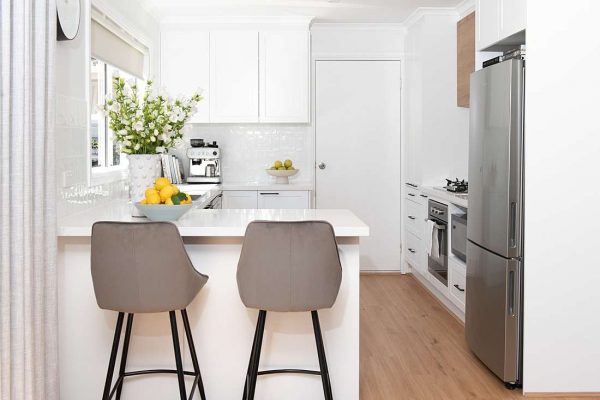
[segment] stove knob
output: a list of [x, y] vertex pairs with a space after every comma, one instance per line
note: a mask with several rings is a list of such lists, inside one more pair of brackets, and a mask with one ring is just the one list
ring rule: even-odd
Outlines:
[[217, 154], [217, 152], [215, 151], [213, 151], [213, 155], [216, 156]]

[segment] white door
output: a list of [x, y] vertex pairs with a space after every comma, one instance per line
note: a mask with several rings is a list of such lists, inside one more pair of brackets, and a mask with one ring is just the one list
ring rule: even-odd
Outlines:
[[211, 85], [210, 104], [210, 115], [212, 123], [221, 122], [258, 122], [259, 113], [258, 74], [258, 31], [213, 31], [210, 35], [210, 57], [211, 61], [210, 80]]
[[401, 69], [399, 61], [316, 61], [316, 112], [315, 116], [316, 136], [316, 207], [349, 209], [369, 225], [371, 234], [368, 238], [361, 238], [361, 270], [400, 270], [400, 227], [401, 223], [400, 208], [401, 201], [400, 192], [400, 113]]
[[309, 123], [310, 49], [310, 33], [306, 31], [260, 31], [260, 122]]
[[258, 209], [306, 209], [310, 208], [309, 195], [309, 191], [258, 191]]
[[184, 95], [189, 96], [198, 89], [203, 89], [203, 99], [198, 105], [198, 112], [190, 118], [190, 122], [209, 122], [209, 69], [210, 65], [209, 48], [209, 31], [191, 31], [165, 31], [161, 33], [161, 83], [172, 96]]

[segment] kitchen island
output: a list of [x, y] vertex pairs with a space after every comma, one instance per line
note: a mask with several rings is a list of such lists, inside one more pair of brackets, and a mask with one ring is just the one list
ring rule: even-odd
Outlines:
[[[349, 210], [260, 210], [252, 209], [230, 210], [211, 210], [193, 209], [176, 222], [195, 268], [211, 278], [188, 309], [207, 396], [211, 400], [241, 399], [258, 311], [246, 309], [239, 298], [236, 280], [236, 270], [246, 226], [253, 220], [289, 221], [298, 220], [324, 220], [332, 223], [337, 238], [343, 271], [342, 283], [337, 301], [332, 309], [320, 311], [320, 316], [334, 397], [346, 400], [359, 400], [359, 238], [369, 234], [369, 228]], [[90, 237], [92, 224], [97, 221], [137, 221], [146, 219], [131, 218], [128, 204], [124, 202], [95, 208], [65, 219], [59, 223], [59, 343], [61, 400], [97, 399], [101, 396], [111, 347], [117, 313], [98, 309], [95, 299], [90, 270]], [[268, 313], [260, 368], [293, 368], [318, 369], [318, 360], [310, 313]], [[168, 314], [136, 314], [128, 359], [128, 370], [150, 368], [174, 368], [174, 358]], [[258, 378], [256, 399], [312, 399], [323, 398], [320, 376], [282, 374]], [[173, 374], [127, 378], [122, 397], [150, 400], [178, 397], [177, 379]], [[184, 369], [192, 368], [188, 352], [184, 351]], [[181, 343], [184, 350], [183, 329], [179, 329]], [[191, 379], [185, 383], [189, 391], [192, 384]]]

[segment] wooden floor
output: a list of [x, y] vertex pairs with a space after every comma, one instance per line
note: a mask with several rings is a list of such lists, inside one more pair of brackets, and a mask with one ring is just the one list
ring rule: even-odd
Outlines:
[[401, 399], [437, 400], [496, 399], [523, 399], [522, 392], [518, 390], [510, 391], [468, 350], [464, 337], [464, 326], [410, 275], [361, 275], [360, 396], [360, 400]]

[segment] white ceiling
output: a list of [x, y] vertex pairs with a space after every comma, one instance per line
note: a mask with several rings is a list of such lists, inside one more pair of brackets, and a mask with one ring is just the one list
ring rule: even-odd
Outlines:
[[314, 16], [318, 22], [402, 22], [419, 7], [455, 7], [463, 0], [138, 0], [154, 15], [161, 20], [183, 16], [188, 17], [245, 16]]

